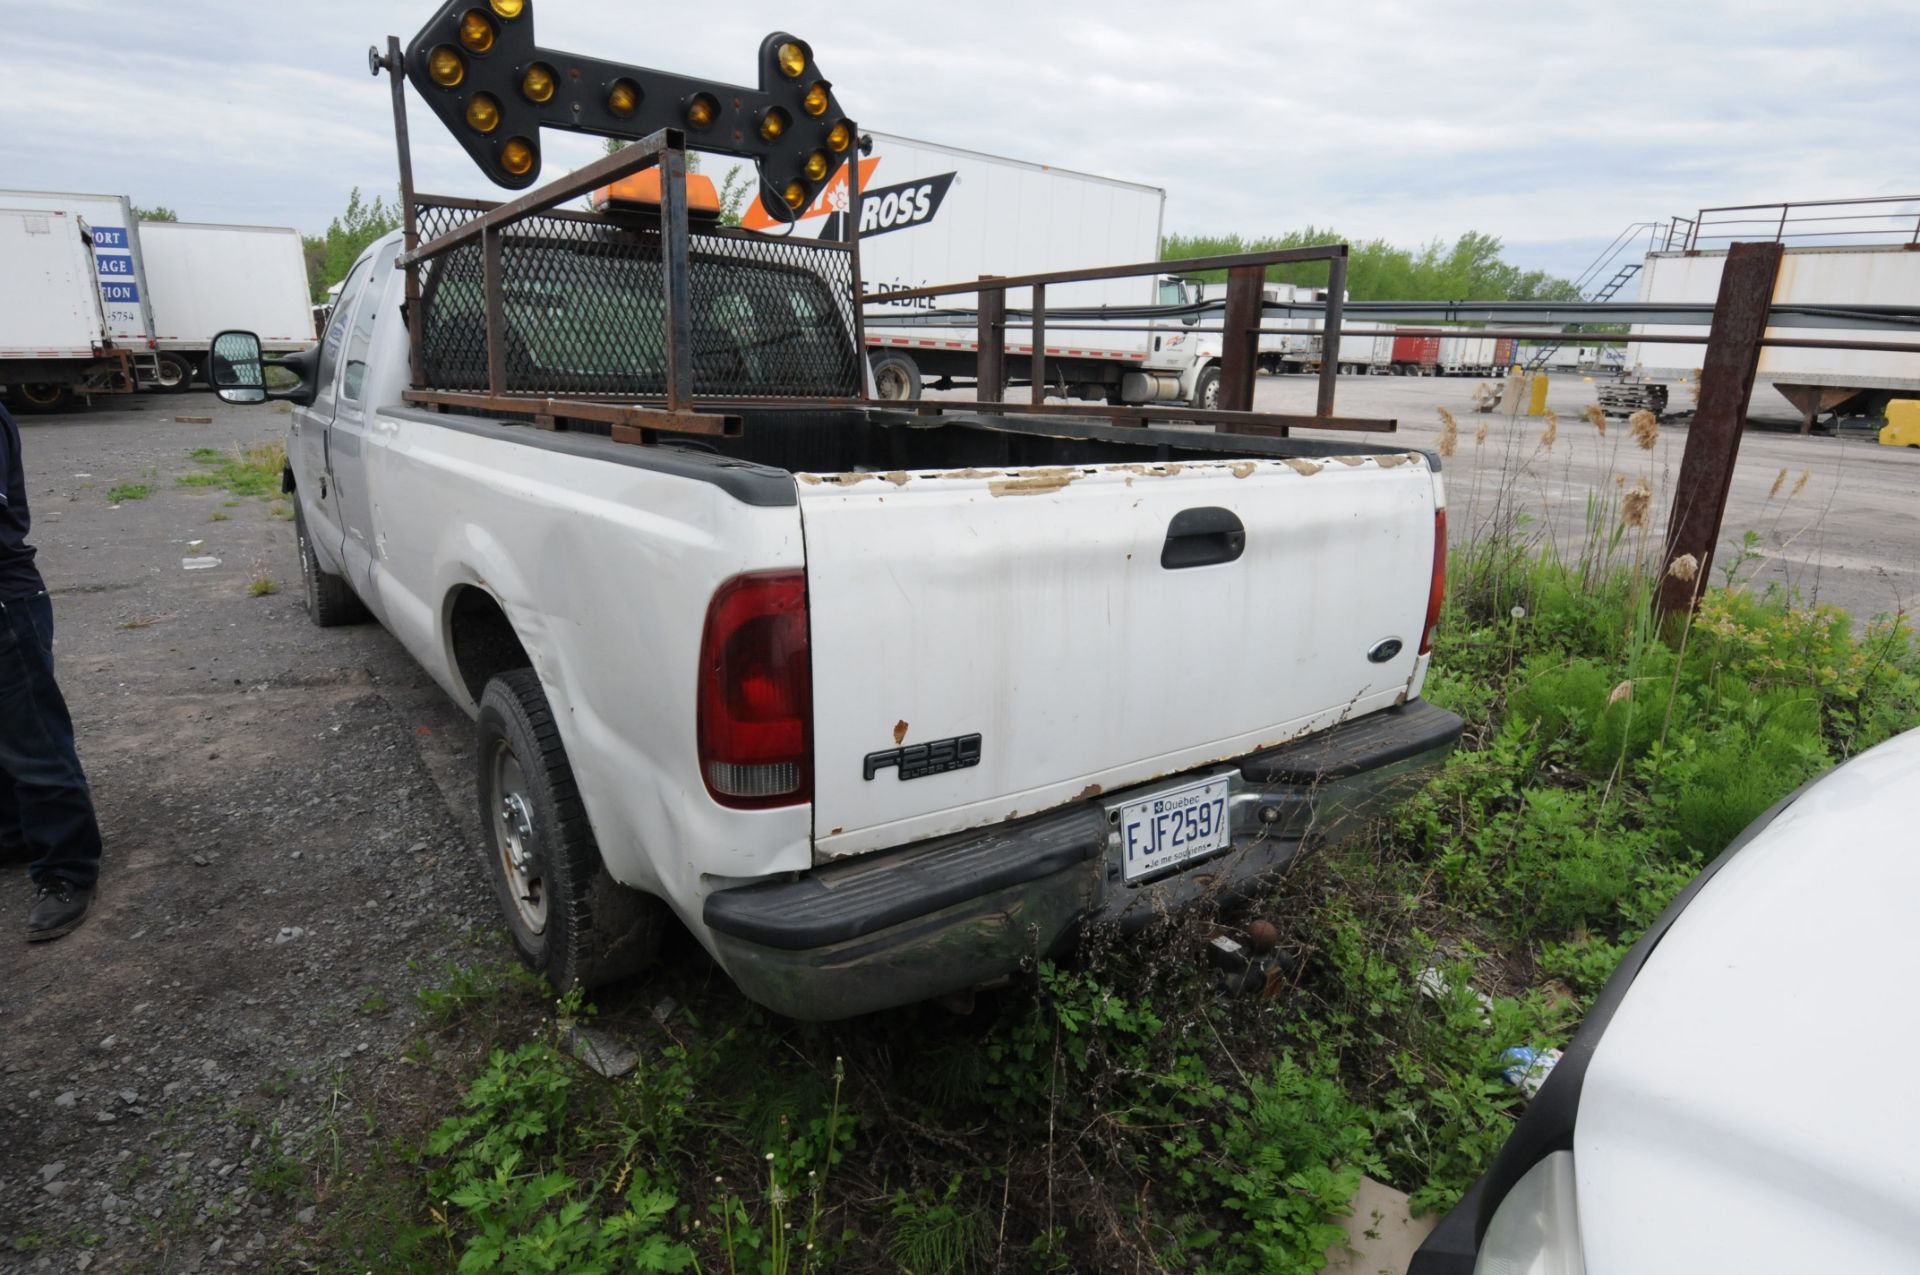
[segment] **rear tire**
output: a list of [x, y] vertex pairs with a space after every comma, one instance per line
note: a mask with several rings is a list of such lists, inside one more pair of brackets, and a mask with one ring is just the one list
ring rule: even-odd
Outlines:
[[71, 399], [69, 388], [64, 383], [19, 383], [12, 386], [13, 402], [23, 414], [52, 414], [65, 410]]
[[887, 352], [873, 358], [873, 368], [876, 396], [881, 401], [918, 401], [923, 395], [923, 379], [916, 363], [907, 355], [896, 352]]
[[333, 627], [363, 622], [369, 618], [369, 612], [344, 578], [323, 571], [311, 545], [297, 490], [294, 494], [297, 549], [300, 559], [305, 610], [316, 627]]
[[194, 363], [186, 356], [175, 353], [160, 353], [156, 360], [157, 373], [154, 388], [157, 392], [169, 394], [181, 393], [190, 389], [194, 379]]
[[556, 992], [603, 985], [638, 972], [656, 955], [665, 925], [665, 909], [657, 899], [617, 884], [606, 872], [549, 705], [534, 670], [523, 667], [493, 677], [482, 694], [478, 724], [478, 794], [489, 873], [518, 953], [531, 968], [544, 973]]

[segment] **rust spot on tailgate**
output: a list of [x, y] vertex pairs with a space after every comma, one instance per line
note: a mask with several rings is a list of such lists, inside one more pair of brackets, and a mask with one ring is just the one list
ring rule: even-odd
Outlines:
[[795, 473], [796, 480], [809, 485], [818, 485], [821, 481], [820, 477], [813, 473]]
[[1295, 472], [1304, 476], [1312, 476], [1322, 471], [1322, 466], [1311, 461], [1298, 458], [1287, 458], [1284, 463]]
[[904, 486], [910, 479], [910, 475], [903, 471], [894, 471], [885, 475], [886, 480], [897, 486]]
[[1379, 455], [1374, 458], [1377, 464], [1383, 468], [1393, 468], [1407, 463], [1414, 458], [1403, 454]]
[[861, 472], [846, 472], [834, 476], [833, 481], [843, 487], [850, 487], [874, 477], [872, 474]]
[[1078, 795], [1076, 800], [1087, 800], [1099, 796], [1103, 791], [1102, 785], [1098, 783], [1089, 783]]
[[1331, 458], [1339, 463], [1352, 467], [1364, 465], [1368, 458], [1364, 456], [1353, 456], [1343, 455]]
[[908, 731], [908, 723], [903, 719], [898, 721], [893, 729], [893, 737], [897, 745], [903, 742], [904, 738]]
[[1072, 468], [1051, 468], [1031, 471], [1019, 477], [995, 480], [989, 483], [989, 491], [994, 496], [1041, 494], [1060, 490], [1084, 475], [1081, 470]]
[[1242, 479], [1249, 477], [1257, 470], [1257, 463], [1249, 460], [1243, 460], [1233, 464], [1230, 469], [1234, 477]]

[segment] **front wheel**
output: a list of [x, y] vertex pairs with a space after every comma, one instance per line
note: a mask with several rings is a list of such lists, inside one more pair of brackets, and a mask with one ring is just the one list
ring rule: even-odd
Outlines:
[[603, 985], [635, 973], [656, 955], [664, 926], [664, 909], [657, 899], [617, 884], [605, 869], [547, 699], [533, 669], [515, 669], [492, 678], [482, 695], [478, 728], [478, 794], [490, 875], [518, 953], [529, 966], [545, 974], [555, 991]]
[[1192, 407], [1201, 410], [1219, 410], [1221, 375], [1218, 367], [1210, 366], [1202, 370], [1196, 381], [1191, 400]]
[[311, 621], [318, 627], [332, 627], [362, 622], [370, 617], [368, 611], [344, 578], [323, 571], [312, 546], [298, 492], [294, 492], [295, 526], [302, 579], [304, 604]]

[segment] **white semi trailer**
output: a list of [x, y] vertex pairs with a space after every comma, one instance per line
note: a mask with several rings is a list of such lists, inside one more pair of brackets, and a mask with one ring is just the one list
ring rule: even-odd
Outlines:
[[[1014, 275], [1155, 260], [1160, 254], [1165, 194], [1160, 188], [875, 132], [871, 152], [861, 159], [861, 272], [867, 294], [952, 283], [987, 275]], [[1219, 334], [1191, 331], [1198, 322], [1116, 317], [1112, 321], [1048, 319], [1045, 341], [1046, 376], [1054, 396], [1121, 402], [1183, 402], [1202, 407], [1217, 405], [1220, 351]], [[880, 397], [912, 400], [923, 390], [973, 382], [977, 352], [976, 329], [969, 323], [942, 322], [941, 310], [972, 310], [978, 298], [971, 294], [868, 305], [864, 334]], [[1137, 277], [1057, 286], [1047, 289], [1047, 310], [1097, 308], [1133, 309], [1192, 300], [1191, 284]], [[842, 238], [849, 200], [844, 169], [792, 226], [793, 235]], [[1011, 383], [1030, 383], [1032, 345], [1028, 329], [1009, 325], [1005, 364]], [[746, 228], [777, 232], [786, 220], [755, 202], [742, 219]], [[1030, 308], [1031, 292], [1020, 288], [1007, 294], [1009, 310]]]
[[235, 327], [259, 333], [265, 351], [276, 353], [294, 352], [314, 342], [314, 323], [301, 238], [296, 229], [183, 222], [142, 222], [137, 229], [152, 301], [155, 344], [161, 356], [187, 360], [197, 371], [213, 338], [221, 330]]
[[[1764, 347], [1755, 381], [1772, 385], [1810, 423], [1822, 413], [1877, 416], [1890, 398], [1920, 396], [1920, 355], [1866, 350]], [[1823, 247], [1787, 246], [1773, 292], [1775, 304], [1920, 306], [1920, 253], [1903, 243]], [[1725, 249], [1648, 253], [1642, 273], [1640, 300], [1648, 302], [1714, 302], [1727, 254]], [[1626, 348], [1625, 363], [1650, 378], [1679, 378], [1699, 369], [1704, 361], [1706, 328], [1675, 325], [1635, 325], [1634, 332], [1700, 335], [1703, 343], [1634, 343]], [[1886, 331], [1837, 327], [1811, 334], [1830, 340], [1888, 341]], [[1794, 335], [1785, 330], [1769, 330], [1769, 335]]]
[[29, 412], [57, 411], [74, 394], [123, 393], [134, 388], [130, 351], [115, 342], [103, 304], [94, 259], [92, 230], [82, 218], [63, 210], [9, 208], [0, 200], [0, 384], [13, 408]]

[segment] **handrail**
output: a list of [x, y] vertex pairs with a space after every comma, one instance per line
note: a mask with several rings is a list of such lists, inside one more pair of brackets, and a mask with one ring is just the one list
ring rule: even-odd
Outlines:
[[[1888, 195], [1838, 199], [1790, 201], [1700, 208], [1692, 220], [1675, 216], [1665, 246], [1672, 251], [1677, 236], [1683, 251], [1697, 251], [1702, 240], [1747, 240], [1781, 242], [1790, 237], [1801, 239], [1876, 236], [1883, 242], [1920, 246], [1920, 207], [1883, 212], [1828, 213], [1794, 216], [1796, 210], [1839, 208], [1865, 208], [1878, 205], [1920, 205], [1920, 195]], [[1789, 227], [1852, 221], [1876, 221], [1885, 223], [1878, 227], [1858, 230], [1808, 230]], [[1773, 234], [1762, 240], [1755, 231], [1713, 230], [1709, 227], [1761, 227], [1772, 226]], [[1709, 217], [1713, 214], [1766, 212], [1766, 217]], [[1682, 236], [1680, 228], [1684, 222], [1686, 229]], [[1911, 232], [1906, 226], [1911, 218]]]

